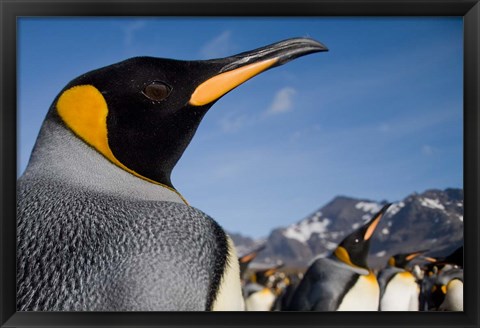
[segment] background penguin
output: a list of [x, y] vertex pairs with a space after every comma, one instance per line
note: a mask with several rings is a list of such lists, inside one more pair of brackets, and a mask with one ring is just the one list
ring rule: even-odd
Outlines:
[[463, 269], [457, 268], [453, 268], [453, 269], [446, 271], [441, 272], [438, 276], [436, 286], [444, 295], [443, 301], [438, 308], [439, 311], [463, 311]]
[[426, 310], [452, 311], [463, 311], [463, 245], [449, 255], [439, 258], [427, 268], [428, 276], [424, 279], [424, 283], [422, 286], [422, 290], [424, 306]]
[[260, 246], [246, 254], [239, 257], [240, 275], [240, 276], [243, 280], [243, 278], [247, 270], [250, 263], [255, 259], [259, 252], [263, 250], [266, 246], [265, 244]]
[[397, 254], [391, 257], [388, 261], [388, 266], [378, 274], [378, 280], [380, 288], [380, 305], [379, 309], [382, 311], [419, 311], [419, 300], [420, 286], [418, 285], [416, 277], [407, 269], [407, 265], [414, 259], [426, 251], [423, 250], [410, 253]]
[[332, 311], [377, 311], [379, 302], [379, 287], [376, 277], [373, 272], [368, 269], [367, 258], [371, 238], [380, 220], [391, 204], [383, 207], [369, 222], [347, 236], [340, 244], [329, 258], [320, 258], [315, 260], [307, 270], [295, 293], [287, 310]]
[[294, 273], [286, 276], [284, 282], [285, 286], [281, 290], [274, 303], [272, 306], [272, 311], [282, 311], [288, 309], [288, 305], [289, 305], [291, 301], [296, 289], [300, 283], [300, 282], [303, 277], [303, 273]]
[[223, 95], [257, 74], [304, 55], [327, 50], [322, 44], [308, 38], [295, 38], [226, 58], [203, 61], [183, 61], [146, 57], [134, 58], [81, 75], [66, 86], [54, 101], [43, 124], [27, 168], [17, 185], [17, 311], [148, 311], [191, 310], [238, 310], [243, 308], [238, 262], [231, 240], [214, 220], [200, 211], [189, 206], [170, 181], [171, 171], [188, 145], [207, 110]]
[[278, 263], [277, 265], [257, 271], [251, 275], [249, 280], [244, 287], [244, 294], [246, 310], [249, 311], [270, 311], [277, 296], [276, 289], [276, 283], [277, 283], [275, 275], [279, 268], [283, 267], [283, 263]]
[[[438, 272], [438, 267], [432, 263], [423, 266], [422, 269], [424, 274], [420, 284], [420, 311], [429, 311], [438, 307], [443, 299], [443, 295], [436, 295], [434, 285], [435, 285]], [[439, 296], [442, 299], [436, 303], [436, 300]]]
[[255, 282], [266, 286], [273, 283], [275, 279], [275, 273], [276, 275], [278, 269], [282, 268], [285, 264], [281, 261], [279, 261], [274, 265], [264, 269], [256, 270], [250, 279]]
[[272, 289], [255, 283], [248, 285], [246, 290], [247, 292], [247, 296], [245, 300], [245, 306], [247, 311], [270, 311], [275, 300], [276, 296]]
[[[463, 275], [463, 250], [463, 246], [461, 246], [447, 256], [434, 258], [429, 257], [425, 257], [426, 260], [430, 262], [428, 265], [424, 266], [424, 278], [421, 284], [420, 302], [421, 310], [427, 311], [432, 310], [438, 310], [445, 299], [445, 294], [447, 290], [448, 281], [439, 282], [439, 279], [445, 280], [444, 273], [448, 272], [453, 269], [457, 269], [457, 273], [461, 271]], [[462, 284], [462, 296], [463, 294], [463, 277], [461, 278]], [[458, 305], [461, 302], [463, 308], [463, 299], [457, 302]], [[459, 286], [457, 282], [453, 284]], [[454, 293], [459, 292], [459, 288]]]

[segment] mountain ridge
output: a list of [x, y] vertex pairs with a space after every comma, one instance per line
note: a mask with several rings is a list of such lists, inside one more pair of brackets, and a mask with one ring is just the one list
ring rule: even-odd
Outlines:
[[[429, 189], [421, 193], [413, 192], [402, 200], [393, 202], [380, 222], [372, 239], [369, 256], [369, 263], [372, 268], [382, 267], [391, 255], [423, 249], [429, 249], [432, 256], [438, 256], [445, 255], [463, 243], [463, 189], [451, 188], [441, 189]], [[384, 200], [378, 201], [339, 195], [307, 216], [285, 227], [275, 227], [265, 239], [255, 239], [236, 234], [232, 238], [236, 246], [239, 256], [265, 242], [266, 248], [257, 256], [256, 261], [276, 263], [280, 260], [288, 266], [305, 268], [313, 258], [327, 256], [332, 252], [345, 236], [366, 222], [388, 202]]]

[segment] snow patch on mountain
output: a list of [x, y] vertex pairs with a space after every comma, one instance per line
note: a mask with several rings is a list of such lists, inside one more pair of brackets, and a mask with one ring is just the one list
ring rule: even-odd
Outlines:
[[336, 239], [341, 235], [343, 235], [339, 232], [330, 232], [330, 236], [332, 239]]
[[401, 201], [402, 202], [398, 202], [394, 203], [388, 208], [387, 213], [389, 217], [396, 215], [405, 205], [405, 203]]
[[305, 244], [310, 238], [313, 233], [317, 233], [319, 234], [323, 233], [327, 231], [327, 227], [331, 222], [329, 218], [324, 218], [321, 222], [318, 218], [315, 222], [309, 222], [306, 220], [302, 221], [287, 228], [283, 233], [285, 237], [297, 240]]
[[325, 241], [324, 246], [325, 248], [329, 250], [333, 250], [337, 248], [337, 243], [332, 242], [328, 241]]
[[365, 214], [362, 216], [362, 220], [366, 222], [367, 221], [368, 221], [373, 217], [369, 214]]
[[313, 215], [312, 220], [317, 221], [319, 221], [320, 217], [322, 216], [322, 212], [320, 211], [318, 211]]
[[380, 257], [381, 257], [385, 256], [387, 252], [384, 250], [380, 251], [375, 254], [375, 256]]
[[373, 214], [375, 214], [380, 211], [382, 207], [380, 204], [373, 202], [369, 202], [361, 201], [356, 204], [355, 207], [357, 209], [363, 210], [365, 212], [369, 212]]
[[422, 198], [420, 200], [422, 206], [424, 206], [429, 208], [436, 209], [445, 210], [445, 208], [440, 202], [438, 199]]

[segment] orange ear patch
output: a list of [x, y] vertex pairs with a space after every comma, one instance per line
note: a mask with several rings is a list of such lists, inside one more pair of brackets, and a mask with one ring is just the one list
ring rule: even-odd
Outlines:
[[395, 265], [396, 262], [394, 257], [390, 257], [388, 261], [388, 265], [392, 266], [396, 266]]
[[347, 251], [344, 247], [340, 246], [338, 247], [337, 247], [334, 253], [337, 258], [341, 261], [347, 264], [354, 266], [354, 265], [351, 261], [350, 257]]
[[447, 293], [447, 286], [446, 285], [442, 285], [441, 288], [442, 293], [445, 294]]
[[107, 131], [107, 125], [106, 121], [108, 113], [108, 108], [105, 100], [102, 94], [94, 87], [90, 85], [81, 85], [69, 89], [62, 94], [58, 100], [57, 105], [57, 111], [64, 122], [72, 131], [90, 145], [96, 149], [111, 161], [120, 166], [122, 165], [115, 157], [108, 146]]
[[130, 173], [144, 180], [164, 187], [177, 193], [186, 204], [188, 204], [184, 198], [174, 189], [143, 176], [123, 165], [114, 155], [109, 147], [107, 133], [107, 126], [108, 106], [101, 92], [92, 85], [79, 85], [71, 88], [62, 93], [56, 104], [57, 112], [65, 124], [78, 136], [117, 166]]

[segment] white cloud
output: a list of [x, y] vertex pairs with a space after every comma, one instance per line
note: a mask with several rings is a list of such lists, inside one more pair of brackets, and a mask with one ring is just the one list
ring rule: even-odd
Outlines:
[[223, 57], [230, 55], [232, 55], [233, 44], [231, 39], [232, 35], [231, 31], [226, 30], [228, 31], [224, 31], [220, 34], [206, 43], [201, 49], [200, 52], [201, 56], [207, 59]]
[[284, 87], [278, 91], [275, 95], [273, 100], [267, 111], [267, 114], [278, 114], [287, 112], [293, 109], [293, 98], [296, 93], [296, 90], [290, 87]]
[[126, 46], [130, 46], [133, 42], [135, 37], [135, 33], [140, 30], [144, 28], [146, 26], [146, 22], [144, 21], [136, 21], [126, 25], [124, 28], [124, 42]]

